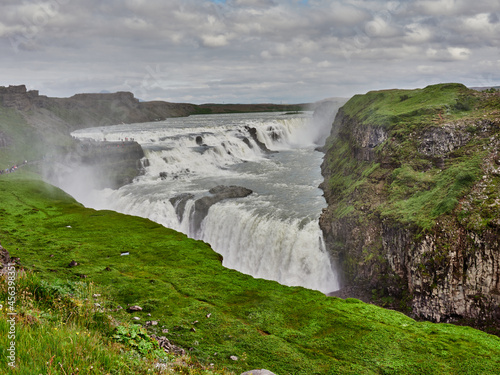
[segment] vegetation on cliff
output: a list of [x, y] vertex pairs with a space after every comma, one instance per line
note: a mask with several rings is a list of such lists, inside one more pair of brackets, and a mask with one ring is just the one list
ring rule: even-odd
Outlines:
[[[500, 153], [500, 97], [498, 92], [482, 93], [468, 89], [461, 84], [439, 84], [416, 90], [388, 90], [371, 92], [353, 97], [339, 112], [326, 146], [326, 156], [322, 167], [325, 181], [322, 185], [329, 207], [320, 220], [332, 252], [339, 258], [345, 272], [345, 283], [373, 289], [376, 296], [389, 295], [402, 303], [399, 307], [412, 310], [415, 315], [439, 321], [466, 318], [478, 324], [486, 317], [491, 324], [500, 317], [498, 286], [500, 207]], [[486, 277], [486, 282], [479, 282], [480, 277]]]

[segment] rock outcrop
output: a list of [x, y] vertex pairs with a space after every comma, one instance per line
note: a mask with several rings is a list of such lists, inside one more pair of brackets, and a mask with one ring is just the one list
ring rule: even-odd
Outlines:
[[[265, 143], [264, 143], [258, 138], [257, 131], [255, 128], [248, 126], [246, 126], [246, 130], [247, 130], [254, 141], [259, 147], [263, 152], [268, 153], [274, 153], [277, 151], [273, 151], [268, 148]], [[250, 144], [249, 142], [246, 144]]]
[[209, 190], [209, 195], [203, 197], [196, 200], [194, 206], [195, 209], [194, 214], [192, 221], [195, 231], [199, 230], [201, 223], [208, 213], [209, 208], [213, 205], [223, 200], [228, 199], [241, 198], [246, 197], [251, 194], [253, 191], [244, 187], [236, 186], [229, 186], [219, 185]]
[[179, 219], [179, 221], [182, 221], [184, 216], [185, 211], [185, 207], [188, 201], [193, 199], [195, 197], [194, 194], [188, 193], [183, 193], [169, 199], [170, 203], [174, 206], [177, 216]]
[[[372, 296], [374, 301], [399, 309], [415, 317], [440, 322], [463, 322], [480, 328], [500, 326], [500, 192], [498, 188], [500, 181], [500, 114], [497, 108], [500, 101], [498, 94], [480, 94], [471, 92], [461, 85], [434, 85], [422, 90], [408, 91], [388, 90], [355, 97], [340, 110], [333, 124], [322, 169], [325, 180], [321, 185], [329, 206], [321, 214], [320, 223], [329, 252], [337, 259], [343, 271], [342, 280], [346, 290], [360, 290]], [[476, 107], [464, 110], [460, 102], [466, 100], [474, 103]]]

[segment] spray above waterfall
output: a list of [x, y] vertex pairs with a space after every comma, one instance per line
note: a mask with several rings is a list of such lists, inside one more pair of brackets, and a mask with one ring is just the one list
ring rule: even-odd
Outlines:
[[94, 191], [76, 198], [88, 206], [108, 209], [149, 218], [161, 224], [210, 243], [214, 250], [223, 255], [224, 265], [261, 278], [272, 279], [287, 285], [298, 285], [327, 292], [338, 289], [337, 277], [330, 258], [325, 250], [318, 220], [320, 212], [326, 205], [318, 186], [321, 181], [320, 166], [322, 154], [314, 150], [319, 144], [317, 135], [325, 131], [312, 122], [310, 113], [287, 115], [273, 113], [198, 116], [172, 119], [154, 123], [122, 125], [81, 130], [73, 133], [75, 137], [116, 141], [132, 138], [141, 144], [147, 159], [146, 173], [132, 183], [117, 190]]

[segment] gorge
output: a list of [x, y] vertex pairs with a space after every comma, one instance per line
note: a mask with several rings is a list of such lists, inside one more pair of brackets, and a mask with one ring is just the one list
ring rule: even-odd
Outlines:
[[[159, 365], [174, 373], [240, 374], [252, 368], [266, 368], [277, 374], [374, 373], [443, 374], [494, 374], [500, 364], [500, 338], [471, 328], [427, 322], [432, 321], [468, 324], [494, 334], [498, 315], [499, 93], [478, 93], [457, 84], [442, 84], [415, 90], [385, 90], [355, 96], [333, 117], [341, 102], [321, 103], [312, 108], [330, 122], [311, 133], [310, 115], [268, 105], [255, 106], [256, 112], [273, 108], [279, 113], [226, 113], [242, 107], [137, 102], [130, 94], [85, 94], [66, 99], [41, 97], [23, 87], [0, 88], [0, 160], [3, 168], [19, 163], [18, 171], [0, 176], [0, 244], [19, 269], [18, 334], [20, 367], [38, 366], [33, 373], [42, 373], [53, 360], [68, 372], [91, 371], [133, 373], [140, 361], [149, 371]], [[262, 274], [252, 277], [224, 266], [235, 258], [251, 257], [248, 244], [257, 242], [253, 249], [266, 248], [261, 239], [273, 240], [297, 255], [261, 261]], [[219, 255], [205, 241], [237, 250], [231, 240], [244, 222], [254, 225], [236, 254]], [[136, 342], [125, 344], [123, 338], [136, 333], [141, 346], [154, 348], [157, 337], [182, 354], [138, 351]], [[95, 209], [88, 208], [63, 191], [41, 180], [40, 175], [48, 176], [56, 184], [94, 201]], [[118, 350], [117, 360], [95, 358], [87, 360], [77, 353], [96, 353]], [[259, 278], [275, 272], [278, 263], [284, 270], [277, 282]], [[346, 298], [326, 297], [335, 281]], [[208, 115], [177, 118], [182, 108]], [[5, 322], [3, 311], [0, 322], [0, 344], [5, 346]], [[391, 309], [383, 309], [355, 298], [363, 296]], [[300, 274], [311, 275], [306, 282], [292, 278]], [[8, 294], [0, 284], [0, 305]], [[197, 203], [200, 215], [188, 221]], [[108, 197], [115, 207], [98, 202]], [[267, 193], [272, 190], [279, 192], [272, 201]], [[198, 125], [212, 123], [209, 132]], [[67, 180], [76, 182], [74, 187], [63, 186]], [[331, 259], [340, 275], [332, 274]], [[180, 230], [198, 239], [187, 238]]]

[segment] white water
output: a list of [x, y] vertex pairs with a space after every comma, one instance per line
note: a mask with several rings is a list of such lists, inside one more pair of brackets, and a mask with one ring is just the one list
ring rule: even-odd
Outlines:
[[[113, 141], [133, 139], [141, 144], [149, 161], [145, 175], [138, 178], [132, 183], [119, 189], [87, 192], [69, 191], [83, 204], [98, 209], [109, 209], [148, 218], [168, 227], [181, 231], [194, 238], [206, 241], [224, 257], [223, 265], [260, 278], [275, 280], [285, 285], [302, 286], [327, 293], [338, 289], [337, 275], [325, 249], [318, 221], [319, 215], [326, 204], [318, 187], [322, 179], [319, 166], [323, 155], [316, 151], [314, 141], [325, 130], [320, 128], [330, 124], [314, 124], [309, 115], [260, 114], [193, 116], [152, 123], [122, 125], [100, 128], [85, 129], [72, 133], [77, 137]], [[237, 185], [252, 189], [253, 193], [249, 197], [225, 200], [211, 206], [200, 227], [195, 229], [192, 220], [195, 200], [208, 194], [208, 190], [218, 185]], [[186, 201], [182, 221], [169, 199], [183, 193], [192, 193], [194, 197]], [[269, 154], [262, 150], [252, 138], [247, 127], [255, 128], [258, 139], [270, 149], [279, 152]]]

